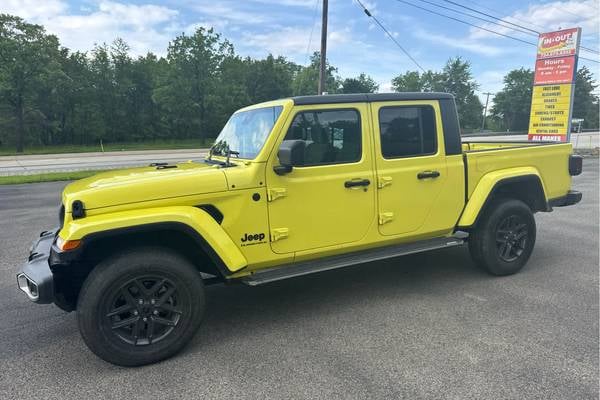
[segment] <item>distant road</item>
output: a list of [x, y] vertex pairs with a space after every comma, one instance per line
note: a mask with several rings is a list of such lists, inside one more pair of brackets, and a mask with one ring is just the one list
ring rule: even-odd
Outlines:
[[163, 150], [129, 151], [58, 154], [36, 155], [4, 156], [0, 157], [0, 176], [35, 174], [39, 173], [110, 169], [148, 165], [154, 162], [166, 162], [170, 163], [204, 159], [209, 149], [180, 149], [178, 150]]
[[[574, 148], [583, 149], [591, 149], [600, 147], [600, 132], [584, 132], [586, 133], [574, 134], [571, 135], [571, 143], [573, 143]], [[527, 136], [523, 134], [519, 135], [508, 135], [468, 136], [463, 137], [463, 140], [468, 141], [476, 141], [480, 140], [487, 141], [512, 141], [527, 140]]]
[[[75, 153], [39, 155], [5, 156], [0, 157], [0, 176], [35, 174], [39, 173], [110, 169], [148, 165], [153, 162], [167, 162], [172, 163], [190, 160], [202, 160], [206, 155], [209, 149], [180, 149], [176, 150], [119, 151], [113, 152]], [[589, 149], [599, 147], [600, 135], [598, 131], [571, 135], [571, 141], [576, 149]], [[498, 141], [527, 140], [525, 135], [489, 135], [487, 136], [465, 136], [462, 140], [479, 141]]]

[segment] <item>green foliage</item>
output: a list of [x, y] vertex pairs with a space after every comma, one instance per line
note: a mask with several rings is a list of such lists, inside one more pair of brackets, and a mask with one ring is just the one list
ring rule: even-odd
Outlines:
[[355, 78], [347, 78], [341, 82], [341, 93], [375, 93], [379, 89], [379, 85], [369, 76], [363, 73]]
[[[526, 131], [529, 125], [529, 121], [534, 73], [528, 69], [520, 68], [509, 72], [504, 78], [504, 88], [493, 97], [494, 104], [491, 110], [492, 117], [498, 123], [501, 130]], [[573, 118], [584, 118], [583, 128], [598, 128], [599, 124], [598, 120], [599, 108], [598, 96], [593, 94], [597, 85], [588, 68], [584, 66], [577, 71], [574, 97]]]
[[458, 113], [460, 118], [461, 126], [466, 129], [472, 129], [478, 127], [481, 122], [482, 111], [483, 107], [475, 92], [478, 88], [470, 69], [470, 62], [464, 61], [459, 57], [449, 59], [441, 72], [432, 71], [430, 70], [421, 74], [417, 71], [409, 71], [392, 79], [392, 89], [398, 92], [419, 91], [428, 91], [445, 92], [453, 94], [455, 97]]
[[575, 87], [573, 111], [573, 118], [583, 118], [584, 120], [582, 128], [599, 128], [599, 96], [593, 93], [598, 86], [593, 78], [591, 73], [588, 68], [584, 66], [577, 71]]
[[503, 89], [493, 97], [494, 104], [491, 110], [491, 114], [494, 119], [500, 122], [503, 130], [520, 131], [524, 131], [528, 129], [531, 104], [533, 79], [534, 73], [530, 69], [520, 68], [509, 72], [503, 79], [504, 85]]
[[[296, 75], [293, 84], [293, 91], [294, 95], [316, 95], [318, 91], [319, 74], [320, 64], [320, 52], [314, 52], [310, 59], [311, 61], [309, 65], [305, 67], [299, 66], [296, 69]], [[341, 84], [339, 76], [337, 76], [337, 69], [326, 61], [326, 65], [325, 69], [326, 73], [325, 84], [325, 91], [330, 94], [339, 93]]]

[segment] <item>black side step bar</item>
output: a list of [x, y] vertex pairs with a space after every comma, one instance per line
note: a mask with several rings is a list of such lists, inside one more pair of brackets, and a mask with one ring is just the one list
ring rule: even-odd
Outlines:
[[242, 282], [251, 286], [255, 286], [271, 282], [304, 275], [340, 268], [363, 263], [433, 250], [462, 245], [468, 235], [463, 232], [457, 232], [454, 236], [449, 237], [429, 239], [413, 243], [390, 246], [328, 257], [321, 259], [288, 264], [260, 271], [241, 279]]

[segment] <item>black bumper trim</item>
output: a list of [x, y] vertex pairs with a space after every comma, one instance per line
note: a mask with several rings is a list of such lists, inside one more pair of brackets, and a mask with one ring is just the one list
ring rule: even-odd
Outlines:
[[559, 198], [550, 199], [548, 203], [551, 208], [556, 207], [561, 207], [568, 206], [576, 204], [580, 202], [582, 198], [582, 193], [574, 190], [570, 190], [565, 196], [557, 197]]
[[50, 268], [49, 261], [52, 246], [54, 242], [58, 229], [51, 231], [44, 231], [31, 248], [27, 262], [22, 265], [21, 269], [17, 275], [17, 283], [20, 289], [27, 294], [30, 300], [37, 303], [48, 304], [54, 302], [54, 283], [53, 274]]

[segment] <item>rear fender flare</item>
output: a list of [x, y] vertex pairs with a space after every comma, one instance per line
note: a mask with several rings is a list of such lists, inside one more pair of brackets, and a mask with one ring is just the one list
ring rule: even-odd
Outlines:
[[511, 183], [520, 182], [528, 180], [534, 181], [538, 181], [543, 193], [545, 205], [547, 202], [546, 189], [537, 168], [532, 167], [520, 167], [495, 171], [488, 173], [481, 177], [469, 199], [461, 216], [457, 225], [465, 228], [473, 226], [488, 202], [493, 198], [495, 193], [503, 186]]

